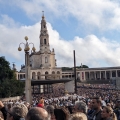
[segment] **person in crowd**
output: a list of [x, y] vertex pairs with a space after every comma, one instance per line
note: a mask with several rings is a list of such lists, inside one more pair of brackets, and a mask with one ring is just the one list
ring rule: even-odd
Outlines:
[[4, 120], [4, 118], [2, 112], [0, 110], [0, 120]]
[[54, 113], [56, 120], [68, 120], [69, 114], [66, 109], [62, 107], [63, 108], [58, 108], [54, 109]]
[[54, 110], [54, 106], [52, 105], [47, 105], [45, 108], [49, 115], [51, 119], [52, 120], [57, 120], [55, 119]]
[[6, 109], [3, 103], [2, 102], [1, 100], [0, 103], [0, 109], [3, 114], [4, 118], [4, 120], [21, 120], [19, 119], [23, 120], [22, 119], [24, 120], [26, 116], [28, 111], [27, 107], [23, 104], [16, 104], [12, 107], [10, 108], [12, 109], [6, 110]]
[[112, 107], [111, 103], [107, 103], [106, 106], [108, 106], [112, 108]]
[[67, 108], [70, 114], [74, 113], [73, 112], [72, 108], [73, 110], [73, 106], [67, 106]]
[[79, 112], [75, 113], [69, 117], [69, 120], [87, 120], [87, 116], [83, 113], [82, 112]]
[[102, 111], [101, 114], [101, 118], [103, 118], [103, 120], [117, 120], [116, 114], [114, 113], [112, 108], [109, 106], [104, 106]]
[[39, 101], [38, 105], [37, 106], [37, 107], [41, 107], [44, 108], [44, 99], [42, 97]]
[[12, 109], [12, 104], [10, 103], [8, 103], [7, 106], [7, 111], [10, 111], [11, 107]]
[[28, 109], [28, 111], [31, 107], [30, 103], [29, 103], [25, 101], [24, 104]]
[[26, 118], [26, 120], [50, 120], [48, 113], [46, 110], [40, 107], [32, 107], [28, 112]]
[[1, 100], [0, 102], [0, 109], [3, 115], [4, 120], [8, 119], [7, 118], [7, 111], [3, 103], [2, 102]]
[[101, 114], [102, 108], [101, 99], [99, 97], [95, 97], [91, 99], [91, 108], [95, 111], [90, 115], [88, 116], [88, 120], [101, 120]]
[[88, 107], [87, 112], [87, 116], [93, 115], [91, 114], [95, 111], [92, 109], [92, 101], [89, 101], [87, 107]]
[[117, 117], [117, 120], [120, 120], [120, 99], [116, 99], [114, 111]]
[[25, 120], [25, 118], [28, 112], [28, 109], [24, 104], [20, 103], [21, 104], [16, 104], [9, 110], [11, 111], [7, 111], [7, 120]]
[[85, 102], [81, 101], [77, 101], [76, 103], [75, 101], [75, 106], [74, 107], [75, 111], [73, 112], [81, 112], [86, 114], [87, 112], [87, 106]]

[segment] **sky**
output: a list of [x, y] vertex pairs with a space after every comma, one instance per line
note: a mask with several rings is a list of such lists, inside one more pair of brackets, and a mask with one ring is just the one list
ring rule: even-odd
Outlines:
[[[25, 59], [24, 46], [21, 45], [23, 51], [19, 52], [18, 49], [20, 43], [25, 43], [24, 36], [28, 36], [29, 39], [28, 42], [32, 42], [36, 48], [36, 51], [39, 51], [40, 41], [39, 39], [41, 18], [43, 14], [42, 11], [44, 11], [44, 15], [47, 23], [47, 27], [49, 35], [50, 49], [54, 48], [55, 52], [55, 57], [57, 60], [57, 67], [73, 67], [74, 65], [73, 50], [75, 50], [76, 64], [78, 66], [82, 65], [80, 64], [86, 65], [90, 68], [103, 67], [111, 67], [120, 66], [120, 7], [120, 1], [118, 0], [59, 0], [61, 1], [55, 0], [0, 0], [0, 56], [4, 56], [10, 64], [11, 68], [13, 63], [15, 63], [16, 67], [19, 72], [21, 65], [25, 63]], [[32, 49], [32, 46], [29, 47]]]

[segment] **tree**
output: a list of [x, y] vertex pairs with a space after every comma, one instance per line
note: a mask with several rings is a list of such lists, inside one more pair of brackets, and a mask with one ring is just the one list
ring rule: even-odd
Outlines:
[[4, 57], [0, 57], [0, 82], [3, 82], [3, 80], [9, 78], [10, 79], [15, 78], [14, 71], [12, 71], [10, 67], [10, 63], [7, 61], [6, 60]]
[[90, 68], [86, 65], [81, 65], [80, 68]]
[[11, 97], [15, 96], [22, 95], [24, 91], [24, 86], [26, 85], [22, 82], [18, 80], [16, 80], [15, 71], [13, 70], [11, 70], [10, 65], [11, 64], [7, 61], [6, 60], [4, 57], [0, 57], [0, 97], [4, 98], [7, 97]]
[[62, 71], [71, 70], [73, 69], [69, 67], [62, 67]]

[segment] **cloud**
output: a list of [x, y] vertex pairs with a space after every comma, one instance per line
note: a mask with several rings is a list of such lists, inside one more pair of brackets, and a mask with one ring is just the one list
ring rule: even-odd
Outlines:
[[54, 19], [56, 17], [60, 19], [65, 20], [65, 18], [70, 18], [68, 17], [72, 16], [78, 20], [78, 21], [85, 25], [92, 29], [97, 28], [97, 29], [106, 31], [107, 30], [119, 30], [120, 28], [120, 4], [118, 0], [88, 0], [77, 0], [73, 1], [67, 0], [61, 0], [60, 2], [56, 0], [51, 0], [53, 1], [47, 0], [11, 0], [11, 6], [14, 5], [20, 8], [32, 19], [37, 21], [40, 20], [40, 15], [43, 10], [44, 10], [46, 15], [52, 18], [54, 15]]
[[73, 66], [74, 62], [73, 55], [73, 50], [75, 50], [76, 54], [76, 61], [77, 65], [81, 65], [81, 63], [85, 64], [91, 67], [103, 67], [104, 65], [109, 66], [119, 66], [120, 64], [120, 59], [119, 55], [120, 49], [120, 43], [117, 42], [113, 40], [114, 41], [110, 41], [109, 39], [104, 38], [104, 37], [99, 39], [97, 36], [93, 35], [89, 35], [84, 38], [80, 38], [79, 36], [76, 36], [73, 40], [69, 41], [64, 40], [60, 38], [60, 36], [57, 31], [53, 30], [52, 26], [49, 23], [48, 25], [50, 36], [50, 44], [55, 50], [58, 63], [58, 66]]
[[[40, 24], [38, 23], [34, 24], [36, 25], [30, 26], [18, 26], [13, 19], [5, 16], [5, 22], [4, 20], [4, 16], [3, 19], [4, 23], [0, 24], [0, 34], [1, 32], [0, 39], [1, 39], [0, 44], [0, 53], [7, 56], [8, 55], [17, 59], [17, 60], [21, 60], [24, 61], [23, 56], [24, 51], [22, 52], [18, 52], [18, 48], [20, 43], [23, 42], [25, 43], [24, 37], [27, 36], [29, 36], [29, 42], [34, 41], [38, 40], [37, 41], [39, 42], [38, 37], [39, 39], [39, 34]], [[24, 50], [24, 45], [22, 47]], [[36, 45], [38, 45], [37, 42]]]
[[[114, 66], [119, 66], [120, 64], [120, 55], [119, 57], [120, 49], [120, 43], [116, 42], [115, 40], [111, 41], [109, 39], [102, 37], [103, 38], [99, 38], [95, 35], [91, 34], [86, 36], [87, 37], [82, 38], [78, 36], [75, 36], [73, 40], [65, 41], [67, 40], [62, 39], [57, 31], [57, 30], [54, 29], [50, 23], [47, 23], [48, 31], [49, 33], [50, 49], [54, 48], [56, 56], [57, 61], [57, 65], [61, 67], [62, 66], [74, 66], [73, 51], [74, 49], [76, 53], [76, 61], [77, 65], [81, 65], [81, 63], [82, 63], [89, 66], [90, 67], [95, 67]], [[30, 42], [34, 43], [35, 46], [37, 51], [39, 51], [40, 39], [39, 41], [40, 27], [40, 23], [38, 22], [30, 26], [24, 26], [17, 23], [11, 18], [8, 18], [10, 17], [4, 15], [3, 20], [5, 19], [5, 22], [0, 24], [0, 34], [1, 32], [0, 39], [0, 55], [2, 56], [4, 55], [14, 59], [14, 63], [15, 61], [15, 60], [22, 64], [24, 63], [24, 51], [20, 52], [17, 50], [20, 43], [23, 42], [25, 43], [24, 37], [27, 36], [28, 36]], [[24, 45], [21, 45], [22, 49], [24, 49]], [[19, 67], [16, 64], [17, 68]], [[30, 46], [31, 48], [33, 47], [31, 46]]]
[[3, 14], [1, 14], [0, 17], [1, 18], [0, 21], [1, 25], [3, 25], [9, 27], [16, 27], [20, 25], [20, 24], [16, 22], [11, 18], [7, 15]]

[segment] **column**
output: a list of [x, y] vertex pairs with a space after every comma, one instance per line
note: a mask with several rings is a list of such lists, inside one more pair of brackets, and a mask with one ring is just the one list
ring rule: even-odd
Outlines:
[[100, 72], [100, 81], [101, 79], [101, 70]]
[[18, 73], [18, 79], [17, 80], [21, 79], [20, 78], [20, 75]]
[[110, 80], [112, 77], [112, 71], [110, 71]]
[[35, 80], [37, 80], [37, 76], [38, 77], [35, 71]]
[[94, 70], [94, 77], [96, 81], [96, 72]]
[[86, 72], [82, 71], [82, 80], [85, 80], [85, 73]]
[[25, 72], [26, 76], [25, 87], [25, 92], [26, 100], [29, 104], [30, 103], [32, 102], [31, 95], [31, 85], [30, 74], [30, 70], [29, 57], [29, 52], [25, 52]]
[[84, 71], [84, 80], [86, 80], [86, 73]]
[[90, 71], [89, 72], [89, 80], [91, 80]]
[[22, 74], [22, 80], [24, 78], [24, 74]]

